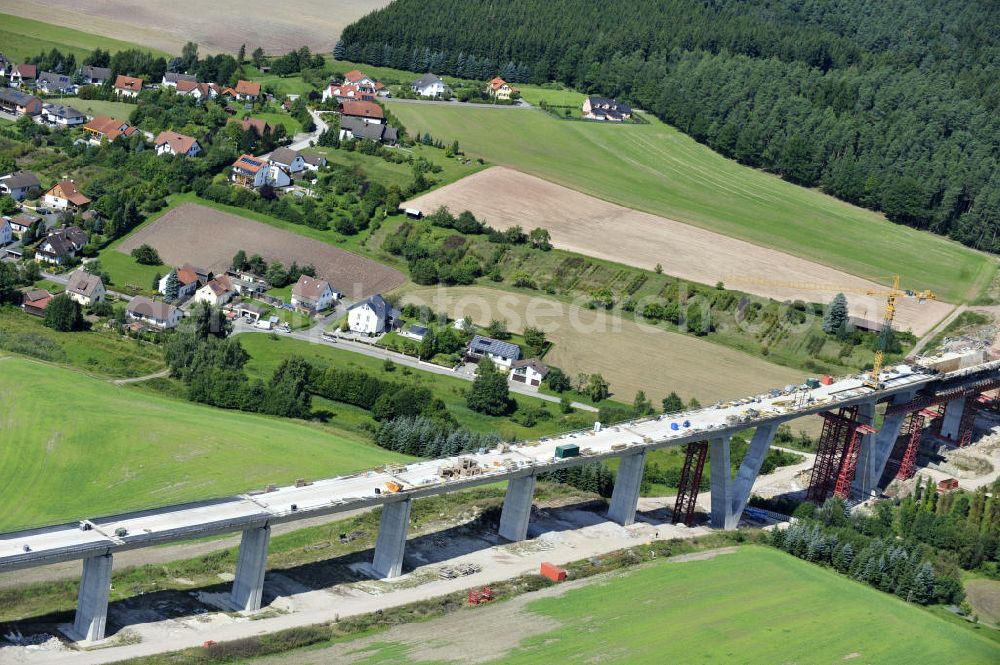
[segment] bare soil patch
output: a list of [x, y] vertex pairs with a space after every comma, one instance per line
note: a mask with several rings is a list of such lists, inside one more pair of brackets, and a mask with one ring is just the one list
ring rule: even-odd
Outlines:
[[167, 265], [179, 265], [185, 262], [217, 272], [226, 270], [236, 252], [242, 248], [248, 255], [259, 254], [268, 262], [279, 261], [287, 268], [294, 260], [300, 265], [313, 264], [318, 274], [352, 300], [391, 290], [407, 281], [401, 272], [320, 241], [307, 238], [236, 215], [195, 204], [184, 203], [134, 233], [118, 246], [117, 250], [126, 253], [144, 243], [153, 246]]
[[435, 311], [447, 311], [451, 317], [458, 319], [470, 316], [476, 324], [485, 325], [492, 319], [505, 320], [512, 331], [520, 331], [529, 326], [541, 328], [554, 346], [544, 359], [546, 363], [559, 367], [574, 377], [578, 372], [601, 373], [610, 384], [616, 398], [629, 402], [638, 390], [643, 390], [655, 402], [673, 390], [686, 398], [697, 397], [702, 403], [756, 393], [774, 387], [802, 381], [802, 372], [764, 361], [723, 346], [596, 310], [590, 310], [545, 298], [481, 287], [415, 288], [407, 292], [402, 301], [429, 305]]
[[995, 626], [1000, 624], [1000, 581], [986, 579], [971, 579], [966, 582], [965, 587], [968, 601], [981, 620]]
[[[829, 302], [838, 291], [885, 288], [873, 282], [821, 264], [662, 217], [629, 209], [505, 167], [493, 167], [413, 199], [404, 205], [431, 212], [443, 204], [456, 213], [466, 209], [496, 228], [505, 229], [518, 224], [526, 230], [541, 226], [549, 230], [555, 247], [648, 270], [660, 263], [667, 274], [710, 285], [720, 281], [733, 288], [781, 300], [800, 299], [811, 302]], [[949, 312], [952, 306], [941, 302], [918, 303], [904, 299], [898, 306], [896, 320], [901, 330], [909, 329], [920, 337]], [[885, 298], [847, 292], [851, 314], [881, 321]], [[778, 283], [782, 286], [754, 283], [754, 279]], [[805, 288], [812, 285], [837, 288]]]
[[188, 40], [198, 43], [202, 51], [236, 53], [241, 44], [246, 44], [248, 54], [260, 45], [268, 54], [282, 53], [306, 45], [315, 51], [330, 52], [344, 27], [372, 11], [387, 5], [389, 0], [286, 0], [277, 3], [264, 0], [243, 0], [237, 9], [232, 3], [208, 3], [197, 0], [175, 0], [168, 2], [117, 0], [0, 0], [0, 11], [108, 37], [141, 44], [177, 54]]

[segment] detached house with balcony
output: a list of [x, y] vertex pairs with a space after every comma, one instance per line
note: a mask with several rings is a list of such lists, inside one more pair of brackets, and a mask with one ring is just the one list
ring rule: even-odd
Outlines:
[[158, 155], [180, 155], [188, 157], [194, 157], [201, 153], [201, 146], [195, 138], [171, 131], [162, 131], [156, 138], [154, 142], [156, 153]]
[[230, 179], [233, 184], [250, 189], [258, 189], [266, 184], [276, 188], [288, 187], [291, 183], [290, 174], [282, 167], [270, 163], [265, 159], [244, 153], [233, 164]]
[[118, 96], [133, 99], [137, 97], [141, 91], [143, 86], [143, 80], [139, 78], [123, 75], [118, 75], [115, 80], [114, 87], [114, 91]]

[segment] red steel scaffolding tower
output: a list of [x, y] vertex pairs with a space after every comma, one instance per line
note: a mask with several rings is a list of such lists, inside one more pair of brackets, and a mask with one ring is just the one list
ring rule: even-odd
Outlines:
[[[826, 411], [819, 414], [824, 419], [809, 487], [807, 491], [807, 499], [816, 503], [822, 503], [835, 491], [845, 456], [854, 439], [859, 423], [856, 421], [858, 406], [840, 407], [838, 414]], [[856, 452], [852, 463], [856, 465], [857, 457]], [[853, 480], [853, 468], [849, 471]]]
[[673, 512], [673, 523], [683, 522], [687, 526], [692, 526], [694, 517], [697, 497], [699, 492], [701, 479], [708, 451], [708, 441], [694, 442], [687, 444], [685, 459], [680, 478], [678, 492]]
[[914, 476], [916, 460], [924, 430], [925, 423], [928, 418], [933, 419], [940, 417], [940, 413], [929, 409], [921, 409], [920, 411], [912, 412], [909, 417], [906, 431], [907, 445], [896, 477], [901, 480], [907, 480]]

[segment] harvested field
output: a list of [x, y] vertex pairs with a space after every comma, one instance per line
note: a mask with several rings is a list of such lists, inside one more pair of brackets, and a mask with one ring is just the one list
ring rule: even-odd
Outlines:
[[[829, 302], [839, 290], [881, 288], [877, 283], [807, 260], [666, 218], [626, 208], [506, 167], [494, 167], [423, 195], [405, 204], [429, 212], [444, 204], [456, 213], [467, 209], [494, 227], [504, 229], [518, 224], [526, 230], [541, 226], [550, 231], [554, 246], [577, 253], [647, 269], [661, 263], [665, 273], [704, 284], [723, 282], [729, 287], [782, 300], [800, 299], [812, 302]], [[899, 328], [922, 336], [949, 312], [951, 305], [940, 302], [917, 303], [903, 299], [895, 315]], [[881, 321], [885, 299], [848, 292], [851, 314]], [[754, 284], [753, 279], [797, 285], [837, 285], [839, 289], [818, 289]]]
[[610, 383], [616, 399], [630, 401], [637, 390], [644, 390], [654, 403], [673, 390], [687, 398], [696, 397], [703, 403], [745, 395], [802, 380], [801, 372], [764, 361], [713, 343], [598, 311], [585, 309], [553, 300], [481, 287], [452, 287], [448, 288], [420, 288], [407, 291], [403, 301], [426, 304], [436, 311], [447, 311], [454, 319], [470, 316], [478, 324], [485, 325], [492, 319], [506, 320], [510, 331], [520, 331], [529, 326], [541, 328], [555, 345], [545, 357], [545, 362], [561, 368], [573, 377], [579, 372], [601, 373]]
[[260, 254], [268, 262], [278, 261], [287, 267], [294, 261], [315, 266], [318, 274], [353, 300], [394, 289], [406, 281], [405, 275], [396, 270], [330, 245], [236, 215], [195, 204], [184, 203], [132, 234], [116, 248], [126, 254], [143, 243], [154, 246], [165, 264], [178, 265], [186, 262], [218, 272], [227, 269], [234, 254], [241, 248], [249, 255]]
[[246, 44], [248, 54], [260, 45], [269, 54], [283, 53], [306, 45], [315, 51], [330, 52], [343, 28], [369, 12], [387, 5], [389, 0], [286, 0], [278, 4], [261, 0], [244, 0], [236, 12], [230, 3], [205, 3], [198, 0], [175, 0], [171, 2], [138, 2], [123, 0], [0, 0], [0, 11], [143, 45], [176, 54], [188, 40], [198, 43], [202, 51], [236, 53], [242, 43]]

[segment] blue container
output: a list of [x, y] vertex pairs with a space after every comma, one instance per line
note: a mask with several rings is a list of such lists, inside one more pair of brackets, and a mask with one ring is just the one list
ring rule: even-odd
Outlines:
[[687, 428], [691, 425], [689, 420], [685, 420], [683, 423], [683, 427]]
[[671, 430], [679, 430], [679, 426], [678, 423], [674, 422], [673, 421], [670, 425]]

